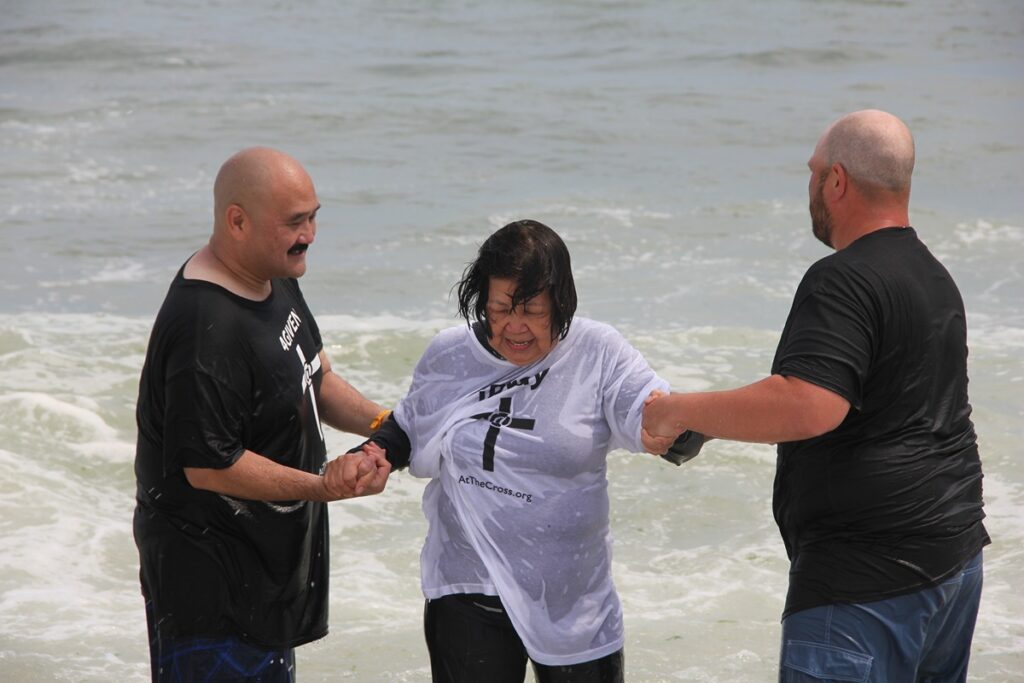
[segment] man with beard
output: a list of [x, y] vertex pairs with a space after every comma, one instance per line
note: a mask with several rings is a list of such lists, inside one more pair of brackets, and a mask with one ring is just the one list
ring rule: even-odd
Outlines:
[[294, 158], [269, 148], [249, 148], [231, 157], [221, 168], [214, 185], [214, 228], [209, 242], [180, 267], [154, 324], [142, 373], [137, 407], [138, 441], [135, 468], [138, 487], [134, 525], [149, 629], [153, 681], [220, 680], [289, 683], [295, 679], [295, 646], [326, 636], [329, 571], [326, 502], [382, 491], [391, 468], [384, 459], [350, 454], [327, 462], [321, 420], [338, 429], [368, 435], [384, 413], [331, 369], [318, 329], [296, 282], [306, 271], [305, 253], [316, 235], [316, 217], [320, 207], [311, 178]]
[[812, 265], [798, 287], [768, 378], [735, 390], [672, 395], [652, 400], [645, 410], [644, 428], [655, 437], [671, 437], [688, 428], [716, 438], [779, 444], [773, 508], [791, 562], [789, 588], [783, 615], [779, 681], [965, 681], [982, 581], [982, 547], [990, 542], [982, 522], [982, 473], [968, 399], [966, 324], [962, 298], [951, 276], [922, 243], [909, 223], [909, 199], [914, 157], [913, 137], [901, 120], [887, 113], [870, 109], [843, 116], [823, 133], [808, 163], [810, 208], [814, 236], [837, 251]]

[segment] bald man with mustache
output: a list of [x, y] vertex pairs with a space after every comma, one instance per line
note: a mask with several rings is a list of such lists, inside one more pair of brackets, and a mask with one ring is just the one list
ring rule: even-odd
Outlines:
[[768, 378], [733, 390], [664, 396], [645, 407], [644, 427], [654, 438], [670, 438], [689, 428], [713, 438], [779, 444], [773, 508], [790, 559], [789, 588], [783, 615], [779, 681], [965, 681], [982, 583], [982, 547], [990, 541], [983, 524], [982, 473], [967, 391], [967, 336], [963, 301], [951, 276], [920, 240], [909, 219], [909, 199], [916, 149], [909, 129], [897, 117], [876, 109], [844, 115], [825, 130], [810, 157], [809, 204], [813, 234], [836, 252], [813, 264], [798, 287]]
[[297, 283], [306, 270], [306, 251], [314, 242], [319, 204], [312, 180], [299, 162], [278, 150], [256, 147], [239, 152], [223, 163], [214, 185], [214, 226], [209, 242], [186, 261], [173, 280], [152, 330], [140, 383], [137, 414], [135, 539], [140, 553], [140, 578], [147, 611], [153, 680], [258, 680], [264, 682], [295, 681], [295, 646], [326, 636], [329, 572], [327, 502], [381, 492], [391, 470], [386, 460], [362, 453], [344, 455], [327, 462], [322, 424], [365, 436], [385, 412], [333, 371], [317, 326]]

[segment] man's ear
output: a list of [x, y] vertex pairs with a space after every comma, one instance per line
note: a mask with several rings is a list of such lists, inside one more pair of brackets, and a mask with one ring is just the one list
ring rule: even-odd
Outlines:
[[243, 240], [248, 232], [250, 223], [248, 215], [240, 205], [231, 203], [225, 211], [225, 223], [229, 235], [236, 240]]
[[830, 199], [835, 200], [840, 199], [847, 193], [849, 186], [849, 177], [844, 167], [839, 163], [834, 163], [831, 168], [829, 174], [826, 184], [826, 190], [831, 195]]

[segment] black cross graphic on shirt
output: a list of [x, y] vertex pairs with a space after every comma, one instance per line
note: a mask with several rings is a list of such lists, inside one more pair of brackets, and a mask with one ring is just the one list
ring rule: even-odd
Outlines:
[[472, 416], [473, 419], [487, 419], [491, 425], [485, 437], [483, 456], [483, 470], [488, 471], [494, 471], [494, 454], [496, 441], [502, 427], [507, 427], [533, 431], [535, 419], [515, 418], [511, 417], [511, 397], [504, 397], [500, 399], [498, 410], [490, 413], [480, 413]]

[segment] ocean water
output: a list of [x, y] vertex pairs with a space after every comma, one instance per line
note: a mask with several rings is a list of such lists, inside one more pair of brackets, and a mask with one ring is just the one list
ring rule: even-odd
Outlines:
[[[1024, 412], [1024, 8], [1020, 0], [781, 0], [772, 3], [678, 0], [429, 0], [144, 2], [0, 0], [0, 363], [0, 681], [148, 681], [146, 630], [131, 529], [136, 386], [152, 321], [174, 271], [210, 234], [212, 181], [221, 162], [240, 147], [264, 143], [289, 151], [311, 170], [324, 208], [303, 285], [335, 367], [367, 395], [390, 404], [404, 393], [414, 363], [436, 330], [456, 323], [450, 289], [484, 237], [511, 219], [531, 216], [556, 228], [570, 246], [583, 314], [616, 325], [678, 390], [726, 389], [766, 374], [795, 287], [805, 268], [828, 252], [809, 234], [806, 161], [824, 125], [848, 110], [878, 106], [904, 117], [916, 135], [918, 155], [911, 221], [959, 281], [969, 313], [972, 404], [982, 447], [989, 532], [985, 591], [974, 645], [970, 681], [1024, 681], [1024, 465], [1018, 456]], [[716, 442], [681, 469], [647, 456], [615, 452], [610, 459], [615, 578], [625, 607], [629, 681], [773, 681], [788, 563], [770, 512], [775, 450], [768, 446]], [[418, 506], [424, 483], [401, 472], [381, 497], [332, 504], [331, 635], [297, 651], [300, 681], [425, 681], [430, 677], [422, 634], [417, 552], [426, 528]], [[329, 433], [332, 453], [356, 443], [354, 436]]]

